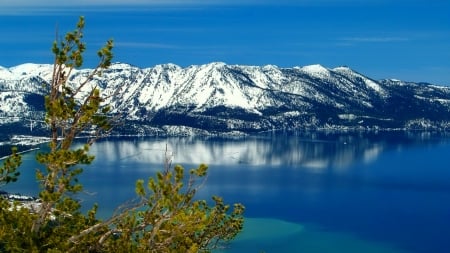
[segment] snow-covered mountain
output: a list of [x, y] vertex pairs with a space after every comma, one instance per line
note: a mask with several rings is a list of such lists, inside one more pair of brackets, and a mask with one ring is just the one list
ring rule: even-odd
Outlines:
[[[200, 134], [234, 132], [248, 133], [280, 129], [444, 129], [450, 126], [450, 87], [393, 80], [374, 80], [354, 71], [348, 67], [328, 68], [318, 65], [288, 68], [281, 68], [272, 65], [256, 66], [228, 65], [224, 63], [215, 62], [210, 64], [189, 66], [185, 68], [172, 64], [166, 64], [144, 69], [121, 63], [114, 64], [93, 80], [92, 84], [101, 88], [104, 94], [112, 94], [119, 89], [117, 94], [109, 98], [107, 102], [113, 108], [113, 112], [124, 116], [125, 127], [116, 128], [118, 132], [124, 134], [159, 134], [163, 135], [186, 134]], [[5, 133], [37, 131], [45, 126], [42, 122], [44, 113], [43, 98], [46, 83], [50, 82], [52, 65], [25, 64], [10, 68], [0, 67], [0, 128]], [[88, 75], [89, 69], [75, 70], [69, 81], [75, 84]]]

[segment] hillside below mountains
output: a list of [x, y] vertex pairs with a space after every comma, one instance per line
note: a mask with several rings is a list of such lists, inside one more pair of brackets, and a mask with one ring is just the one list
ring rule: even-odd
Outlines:
[[[166, 64], [144, 69], [121, 63], [117, 63], [90, 82], [102, 90], [103, 94], [117, 94], [107, 99], [115, 115], [122, 115], [121, 124], [115, 129], [115, 134], [132, 135], [199, 135], [222, 134], [250, 134], [264, 131], [317, 129], [336, 130], [447, 130], [450, 126], [450, 87], [396, 80], [374, 80], [347, 67], [328, 68], [318, 65], [288, 68], [281, 68], [272, 65], [256, 66], [228, 65], [224, 63], [213, 63], [202, 65], [195, 65], [184, 68], [173, 64]], [[0, 67], [0, 129], [3, 134], [11, 135], [16, 134], [39, 135], [45, 133], [43, 97], [46, 93], [46, 84], [50, 83], [52, 65], [38, 64], [25, 64], [9, 68]], [[74, 85], [87, 75], [90, 69], [82, 69], [74, 72], [69, 81]]]

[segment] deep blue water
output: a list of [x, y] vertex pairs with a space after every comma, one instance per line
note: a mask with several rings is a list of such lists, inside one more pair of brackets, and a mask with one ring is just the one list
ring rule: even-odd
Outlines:
[[[310, 133], [294, 134], [290, 133], [270, 134], [239, 139], [197, 138], [116, 138], [101, 140], [93, 146], [92, 151], [96, 156], [95, 162], [86, 168], [81, 180], [89, 194], [80, 195], [88, 209], [94, 202], [100, 203], [100, 214], [105, 217], [111, 214], [116, 206], [134, 197], [134, 182], [140, 178], [146, 179], [162, 168], [166, 152], [171, 156], [174, 164], [181, 164], [188, 169], [205, 162], [210, 168], [206, 183], [199, 193], [198, 198], [209, 198], [212, 194], [222, 196], [227, 203], [240, 202], [246, 206], [246, 225], [243, 232], [225, 252], [383, 252], [439, 253], [450, 252], [450, 138], [432, 133], [407, 133], [340, 134]], [[7, 187], [8, 191], [34, 194], [38, 191], [34, 181], [34, 170], [37, 166], [32, 152], [25, 155], [20, 182]]]

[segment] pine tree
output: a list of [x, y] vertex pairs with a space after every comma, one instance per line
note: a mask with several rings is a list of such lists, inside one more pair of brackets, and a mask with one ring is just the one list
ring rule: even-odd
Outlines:
[[[75, 86], [69, 85], [68, 81], [73, 70], [82, 66], [84, 53], [86, 46], [83, 40], [84, 18], [80, 17], [75, 30], [67, 33], [63, 39], [54, 42], [52, 50], [55, 57], [52, 79], [48, 87], [48, 94], [45, 98], [46, 120], [50, 130], [49, 152], [40, 152], [35, 159], [46, 168], [36, 172], [37, 181], [41, 189], [39, 196], [40, 202], [29, 205], [0, 198], [0, 252], [207, 252], [221, 246], [226, 242], [233, 239], [243, 228], [243, 217], [244, 207], [240, 204], [235, 204], [232, 209], [219, 197], [213, 197], [212, 201], [196, 200], [195, 195], [207, 172], [207, 166], [203, 165], [191, 170], [187, 179], [181, 166], [171, 167], [167, 161], [164, 169], [146, 183], [139, 179], [136, 184], [137, 201], [125, 204], [109, 219], [102, 221], [96, 217], [97, 205], [85, 214], [81, 212], [81, 204], [76, 197], [83, 188], [77, 177], [84, 171], [80, 166], [89, 165], [95, 158], [89, 154], [89, 149], [96, 139], [107, 134], [111, 130], [117, 119], [109, 115], [110, 108], [102, 103], [107, 99], [102, 96], [98, 87], [90, 85], [92, 78], [111, 66], [113, 44], [113, 40], [108, 40], [105, 46], [98, 51], [99, 63], [86, 79]], [[16, 181], [19, 176], [17, 170], [22, 160], [14, 149], [13, 154], [4, 163], [0, 170], [0, 182], [5, 184]], [[74, 138], [84, 136], [86, 141], [84, 145], [74, 147]]]

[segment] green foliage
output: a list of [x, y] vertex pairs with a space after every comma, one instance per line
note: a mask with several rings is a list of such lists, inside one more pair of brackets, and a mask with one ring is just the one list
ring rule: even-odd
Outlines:
[[[112, 57], [112, 40], [108, 42], [100, 51], [100, 63], [85, 80], [81, 82], [75, 87], [69, 86], [67, 81], [73, 69], [81, 66], [83, 62], [83, 53], [86, 48], [83, 38], [84, 18], [80, 17], [76, 30], [67, 33], [63, 40], [54, 42], [52, 50], [55, 57], [53, 72], [53, 78], [49, 86], [49, 94], [45, 97], [46, 121], [50, 128], [50, 152], [37, 154], [37, 161], [45, 166], [45, 171], [37, 171], [36, 176], [40, 183], [42, 190], [39, 195], [42, 202], [38, 217], [33, 225], [33, 232], [38, 233], [45, 224], [50, 215], [78, 215], [80, 204], [73, 198], [73, 194], [82, 191], [82, 186], [78, 181], [77, 177], [83, 170], [76, 166], [89, 164], [93, 161], [94, 157], [88, 154], [90, 146], [97, 137], [111, 130], [111, 122], [107, 115], [109, 108], [101, 106], [104, 100], [101, 96], [98, 87], [88, 87], [89, 82], [93, 76], [100, 73], [101, 69], [109, 67]], [[90, 138], [86, 144], [80, 148], [74, 149], [72, 145], [75, 138], [84, 132], [90, 132]], [[52, 213], [53, 208], [59, 211]]]
[[17, 152], [17, 148], [13, 147], [15, 148], [12, 148], [12, 154], [8, 157], [5, 160], [0, 168], [0, 186], [4, 184], [8, 184], [8, 183], [17, 181], [18, 178], [20, 174], [21, 173], [17, 171], [18, 168], [21, 164], [21, 157]]
[[[86, 79], [75, 86], [71, 86], [67, 82], [73, 69], [83, 66], [83, 53], [86, 48], [83, 39], [84, 18], [81, 16], [75, 31], [67, 33], [63, 40], [53, 42], [52, 51], [55, 57], [52, 81], [48, 88], [48, 94], [45, 98], [46, 120], [50, 130], [49, 151], [40, 153], [35, 157], [44, 168], [36, 172], [36, 177], [40, 186], [39, 202], [22, 203], [0, 198], [0, 252], [208, 252], [234, 238], [243, 229], [243, 217], [244, 207], [240, 204], [235, 204], [232, 208], [224, 203], [221, 197], [214, 196], [210, 202], [195, 199], [195, 194], [206, 178], [208, 167], [202, 164], [197, 168], [190, 171], [187, 179], [182, 166], [170, 167], [167, 160], [163, 172], [158, 173], [146, 182], [139, 179], [136, 183], [137, 201], [124, 205], [109, 219], [102, 221], [96, 217], [97, 205], [85, 214], [80, 211], [81, 204], [76, 196], [83, 188], [77, 177], [84, 171], [79, 165], [89, 165], [95, 158], [89, 154], [90, 147], [97, 139], [110, 131], [115, 121], [108, 116], [110, 108], [103, 105], [105, 100], [97, 87], [88, 85], [90, 80], [111, 64], [113, 43], [111, 39], [98, 52], [99, 64]], [[0, 168], [0, 185], [16, 181], [19, 175], [17, 169], [21, 162], [20, 156], [14, 148], [12, 154]], [[75, 138], [82, 135], [86, 138], [86, 144], [75, 148], [73, 144]]]
[[[194, 195], [205, 178], [207, 170], [207, 165], [201, 165], [196, 169], [192, 169], [188, 179], [186, 180], [183, 167], [179, 166], [157, 173], [156, 177], [149, 179], [146, 185], [143, 179], [136, 182], [136, 192], [139, 197], [139, 201], [124, 207], [120, 213], [98, 227], [92, 227], [71, 239], [76, 245], [94, 234], [100, 235], [94, 247], [103, 252], [209, 252], [214, 249], [223, 246], [227, 242], [233, 239], [243, 228], [243, 217], [244, 207], [240, 204], [234, 204], [232, 211], [229, 205], [225, 205], [221, 197], [213, 197], [211, 206], [204, 200], [195, 200]], [[99, 229], [104, 231], [99, 233]]]
[[244, 207], [237, 203], [231, 211], [230, 206], [225, 204], [220, 197], [213, 197], [213, 205], [209, 207], [205, 200], [195, 200], [194, 195], [203, 181], [197, 184], [197, 180], [206, 177], [207, 166], [202, 164], [196, 169], [191, 170], [189, 179], [185, 182], [184, 169], [180, 166], [176, 166], [171, 170], [157, 173], [156, 178], [150, 178], [145, 188], [143, 179], [136, 182], [136, 191], [144, 203], [143, 209], [136, 212], [129, 213], [126, 219], [118, 221], [115, 225], [118, 229], [126, 226], [127, 230], [121, 230], [122, 235], [126, 233], [126, 238], [133, 238], [136, 243], [132, 244], [133, 248], [140, 252], [207, 252], [219, 246], [221, 242], [225, 242], [234, 238], [243, 227], [243, 217]]

